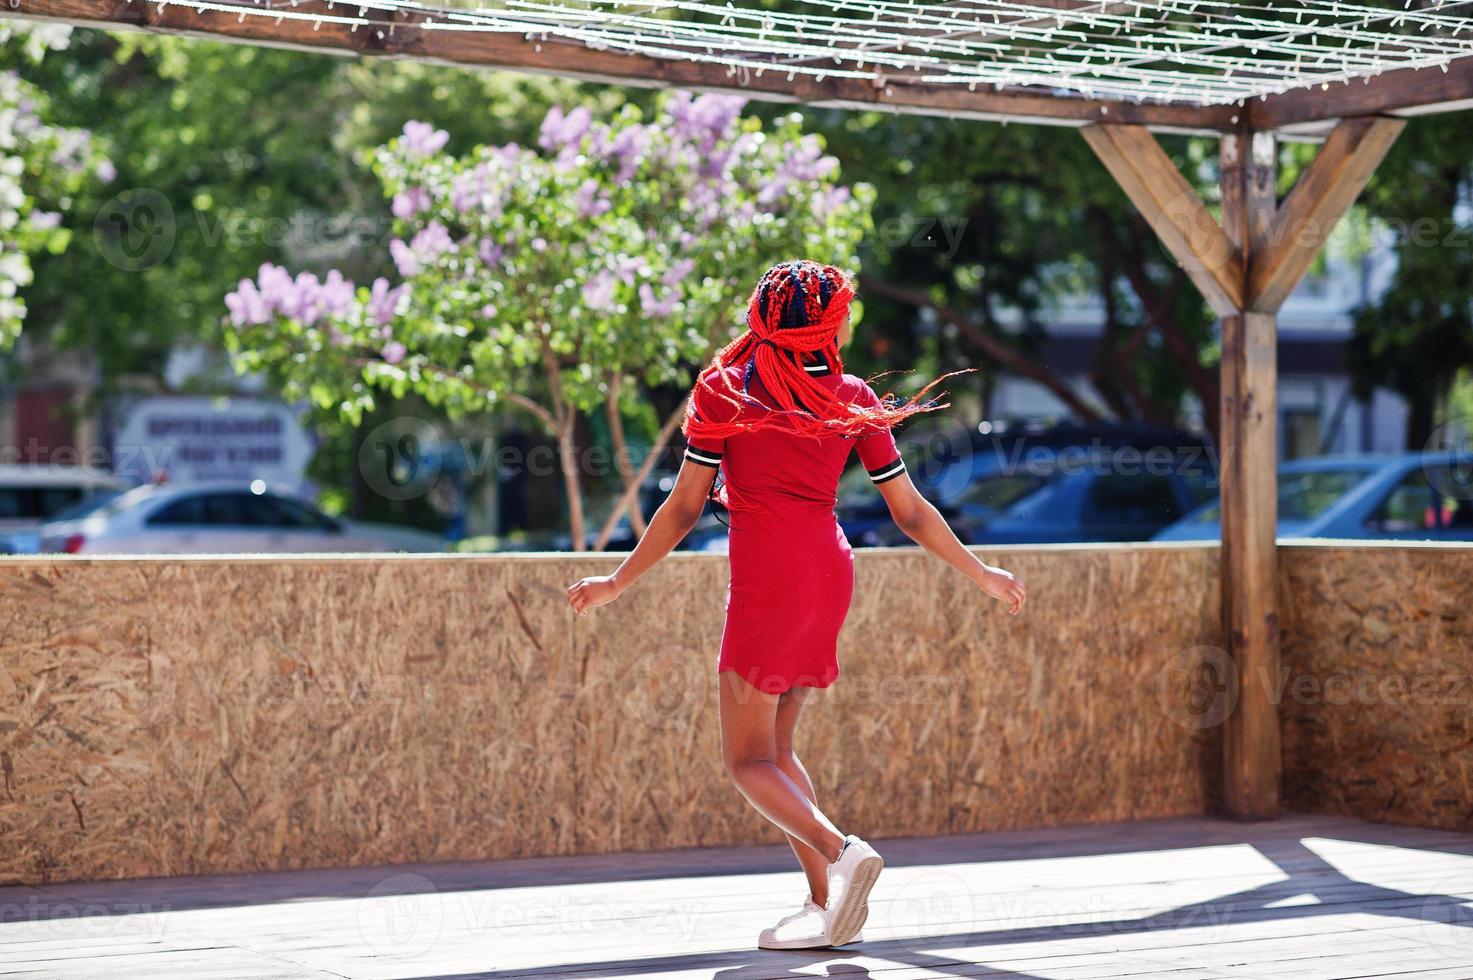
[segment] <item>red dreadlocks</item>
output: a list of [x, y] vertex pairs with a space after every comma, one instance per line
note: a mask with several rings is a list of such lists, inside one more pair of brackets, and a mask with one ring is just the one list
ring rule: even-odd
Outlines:
[[[709, 370], [700, 376], [696, 388], [737, 408], [744, 403], [761, 405], [748, 391], [754, 371], [770, 399], [767, 411], [721, 421], [696, 416], [693, 397], [682, 428], [687, 438], [721, 438], [775, 426], [803, 435], [855, 437], [894, 425], [916, 414], [948, 406], [923, 398], [941, 379], [937, 379], [905, 402], [887, 393], [877, 404], [866, 406], [843, 400], [803, 369], [803, 355], [818, 354], [834, 373], [844, 372], [836, 334], [847, 320], [855, 291], [852, 281], [840, 270], [805, 259], [777, 264], [762, 276], [752, 294], [747, 313], [748, 330], [716, 354]], [[725, 384], [713, 385], [711, 379], [725, 379], [727, 368], [742, 367], [744, 380], [738, 392]]]

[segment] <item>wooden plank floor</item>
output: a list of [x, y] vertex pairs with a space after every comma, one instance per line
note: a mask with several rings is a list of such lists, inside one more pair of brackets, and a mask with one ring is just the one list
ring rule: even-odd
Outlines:
[[787, 851], [776, 847], [57, 885], [0, 889], [0, 975], [27, 977], [349, 978], [597, 977], [716, 978], [723, 980], [830, 977], [911, 980], [918, 978], [1170, 978], [1470, 980], [1473, 976], [1473, 837], [1318, 817], [1290, 817], [1252, 825], [1191, 819], [879, 843], [889, 865], [876, 888], [864, 944], [842, 951], [775, 953], [754, 949], [755, 933], [800, 902], [805, 889]]

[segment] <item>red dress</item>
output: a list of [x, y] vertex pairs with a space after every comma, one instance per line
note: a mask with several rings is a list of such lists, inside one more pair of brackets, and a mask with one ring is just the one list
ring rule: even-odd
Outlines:
[[[730, 500], [730, 581], [718, 671], [734, 671], [765, 693], [781, 693], [795, 686], [828, 687], [839, 675], [836, 646], [853, 592], [852, 553], [835, 515], [837, 484], [852, 450], [877, 484], [899, 476], [906, 469], [888, 428], [857, 438], [800, 436], [774, 427], [721, 439], [695, 438], [684, 455], [693, 464], [722, 468]], [[767, 411], [749, 400], [772, 404], [758, 377], [751, 377], [746, 400], [741, 395], [744, 369], [733, 366], [723, 376], [707, 374], [708, 381], [743, 403], [735, 407], [697, 385], [694, 406], [698, 417], [725, 421]], [[824, 364], [805, 368], [844, 399], [865, 406], [878, 404], [877, 394], [860, 377], [833, 374]]]

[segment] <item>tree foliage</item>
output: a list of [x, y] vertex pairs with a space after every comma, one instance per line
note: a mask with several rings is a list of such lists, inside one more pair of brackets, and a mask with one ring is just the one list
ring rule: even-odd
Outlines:
[[8, 348], [19, 334], [28, 311], [20, 291], [33, 282], [32, 255], [62, 253], [72, 238], [62, 223], [62, 212], [72, 207], [74, 195], [95, 180], [109, 180], [113, 170], [88, 130], [56, 124], [49, 92], [28, 77], [38, 70], [48, 51], [66, 48], [70, 37], [69, 29], [50, 26], [31, 27], [0, 23], [0, 39], [10, 66], [0, 71], [0, 349]]
[[[666, 95], [650, 115], [632, 104], [600, 122], [585, 105], [546, 114], [535, 149], [515, 143], [447, 154], [448, 132], [413, 121], [371, 161], [395, 216], [395, 236], [388, 244], [400, 284], [383, 277], [361, 288], [339, 272], [291, 274], [269, 263], [227, 298], [235, 331], [226, 338], [242, 370], [268, 370], [290, 397], [304, 396], [353, 417], [372, 405], [376, 393], [417, 393], [455, 415], [508, 404], [528, 412], [559, 442], [575, 548], [584, 542], [581, 484], [589, 468], [576, 454], [575, 425], [586, 414], [604, 409], [615, 428], [651, 387], [691, 383], [693, 369], [742, 325], [742, 300], [760, 274], [776, 259], [810, 254], [852, 269], [869, 222], [870, 189], [837, 184], [838, 163], [792, 114], [767, 127], [741, 115], [742, 99], [677, 92]], [[648, 467], [623, 469], [626, 507]], [[679, 407], [664, 420], [657, 450], [681, 417]]]

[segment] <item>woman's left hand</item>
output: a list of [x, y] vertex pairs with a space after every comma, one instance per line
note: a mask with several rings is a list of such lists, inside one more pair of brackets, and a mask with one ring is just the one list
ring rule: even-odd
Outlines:
[[583, 578], [568, 588], [567, 592], [570, 604], [578, 614], [586, 614], [590, 609], [613, 602], [622, 593], [612, 576], [593, 576]]

